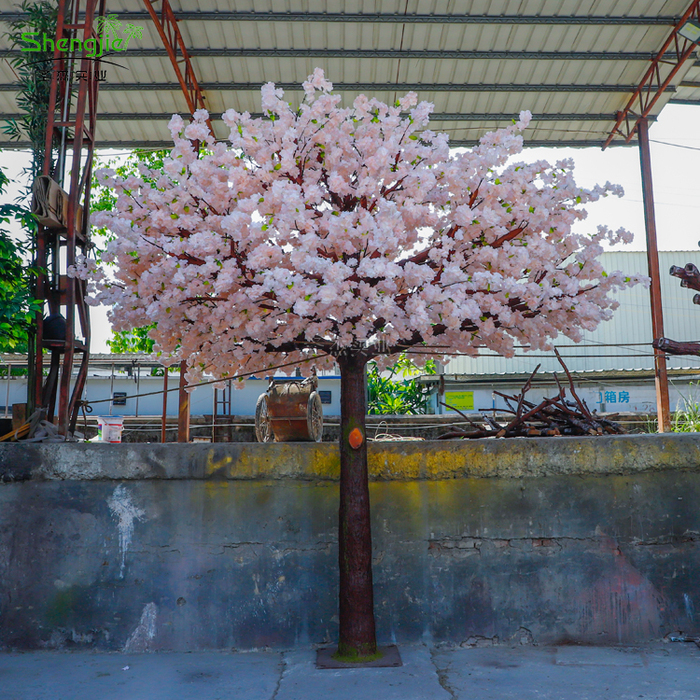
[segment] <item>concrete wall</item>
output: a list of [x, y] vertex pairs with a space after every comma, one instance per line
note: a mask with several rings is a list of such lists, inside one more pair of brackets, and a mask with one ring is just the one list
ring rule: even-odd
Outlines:
[[[338, 457], [336, 446], [311, 444], [230, 444], [214, 445], [0, 445], [0, 648], [84, 647], [136, 650], [238, 649], [329, 642], [336, 638]], [[643, 643], [680, 630], [691, 635], [700, 634], [700, 442], [693, 434], [485, 441], [371, 444], [370, 454], [376, 608], [381, 641], [446, 641], [466, 644], [512, 642]]]

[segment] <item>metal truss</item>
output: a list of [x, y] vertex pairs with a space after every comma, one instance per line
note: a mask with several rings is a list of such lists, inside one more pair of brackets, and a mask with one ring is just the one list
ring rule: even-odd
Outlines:
[[[178, 20], [175, 16], [168, 0], [161, 0], [161, 10], [158, 14], [153, 6], [151, 0], [143, 0], [146, 8], [156, 28], [168, 55], [191, 114], [200, 108], [206, 109], [205, 98], [198, 83], [196, 75], [190, 59], [190, 55], [177, 25]], [[207, 122], [210, 132], [214, 133], [209, 118]], [[180, 65], [184, 65], [184, 74]]]
[[[44, 325], [43, 311], [37, 314], [33, 385], [30, 389], [34, 408], [45, 408], [48, 420], [52, 421], [58, 392], [58, 430], [65, 435], [74, 430], [87, 375], [90, 328], [85, 282], [65, 275], [67, 268], [75, 263], [77, 253], [87, 254], [90, 243], [88, 218], [99, 81], [99, 58], [91, 59], [74, 51], [60, 51], [59, 39], [67, 39], [67, 45], [72, 46], [71, 38], [100, 41], [94, 26], [95, 16], [104, 16], [105, 0], [60, 0], [47, 121], [43, 175], [51, 177], [69, 193], [64, 228], [50, 228], [39, 226], [37, 236], [37, 298], [48, 305], [49, 314], [58, 314], [65, 309], [65, 335], [61, 328], [57, 333]], [[51, 361], [47, 378], [43, 381], [43, 350], [51, 350]], [[82, 356], [75, 379], [72, 374], [76, 352]], [[82, 340], [77, 338], [75, 321], [79, 322]]]
[[[600, 148], [601, 139], [584, 139], [578, 140], [566, 139], [556, 141], [556, 147], [593, 147]], [[99, 140], [95, 144], [101, 148], [129, 149], [133, 148], [133, 141]], [[141, 141], [139, 147], [143, 149], [159, 150], [172, 149], [173, 141], [154, 140], [152, 141]], [[5, 150], [18, 150], [28, 148], [32, 145], [28, 142], [16, 142], [0, 142], [0, 146]], [[526, 139], [523, 147], [553, 147], [554, 143], [550, 140]], [[461, 139], [450, 139], [450, 147], [470, 147], [479, 143], [478, 139], [465, 140]], [[611, 144], [615, 147], [629, 147], [637, 145], [636, 140], [628, 143], [622, 141]]]
[[[630, 93], [636, 89], [636, 85], [606, 84], [516, 84], [479, 83], [471, 84], [449, 83], [411, 83], [407, 82], [385, 83], [365, 83], [361, 82], [349, 83], [333, 83], [335, 91], [421, 91], [457, 93], [462, 92], [523, 92], [584, 93], [588, 92], [621, 93]], [[122, 92], [150, 90], [155, 91], [178, 91], [182, 89], [180, 83], [102, 83], [101, 92]], [[262, 82], [248, 83], [226, 82], [199, 82], [199, 88], [204, 91], [248, 91], [259, 92]], [[275, 82], [276, 87], [289, 91], [301, 91], [300, 82]], [[0, 92], [16, 92], [18, 86], [14, 83], [0, 84]], [[669, 86], [666, 91], [676, 91], [675, 86]], [[680, 87], [694, 87], [690, 84], [682, 83]], [[700, 87], [700, 82], [695, 86]]]
[[[673, 26], [678, 18], [671, 16], [608, 16], [584, 15], [580, 16], [564, 15], [490, 15], [444, 14], [331, 13], [277, 12], [194, 11], [178, 10], [177, 19], [190, 21], [239, 22], [247, 21], [258, 22], [288, 22], [364, 23], [437, 24], [511, 25], [516, 24], [538, 25], [615, 26], [655, 26], [662, 25]], [[131, 21], [142, 20], [148, 17], [147, 13], [139, 11], [123, 11], [118, 13], [121, 19]], [[25, 15], [15, 12], [0, 13], [0, 21], [13, 21]]]
[[700, 0], [693, 0], [681, 19], [677, 22], [662, 48], [654, 58], [640, 83], [624, 109], [618, 113], [615, 125], [605, 142], [603, 149], [608, 147], [617, 133], [629, 142], [637, 131], [640, 120], [648, 117], [655, 105], [685, 62], [697, 49], [697, 45], [679, 34], [681, 28], [690, 18], [700, 22]]
[[[431, 122], [445, 121], [450, 122], [480, 122], [485, 121], [494, 122], [511, 120], [518, 115], [514, 113], [468, 113], [454, 112], [445, 113], [437, 112], [431, 114]], [[563, 121], [567, 122], [584, 121], [594, 121], [613, 122], [616, 117], [615, 113], [537, 113], [532, 115], [533, 121], [545, 121], [550, 122]], [[174, 112], [137, 112], [127, 113], [116, 112], [99, 114], [101, 121], [152, 121], [169, 120]], [[15, 119], [20, 115], [10, 114], [0, 114], [0, 119]], [[261, 118], [266, 116], [262, 113], [250, 113], [251, 118]], [[221, 119], [221, 113], [210, 113], [210, 119]]]
[[[379, 58], [394, 59], [447, 59], [470, 60], [516, 60], [559, 61], [563, 60], [602, 61], [651, 61], [657, 56], [653, 52], [635, 51], [622, 52], [616, 51], [603, 52], [557, 51], [445, 50], [355, 49], [306, 49], [248, 48], [221, 48], [188, 49], [188, 58], [195, 57], [262, 58], [338, 58], [375, 59]], [[134, 47], [129, 49], [129, 57], [151, 58], [172, 57], [169, 50], [160, 48], [142, 49]], [[13, 54], [12, 50], [0, 50], [0, 58], [10, 58]]]

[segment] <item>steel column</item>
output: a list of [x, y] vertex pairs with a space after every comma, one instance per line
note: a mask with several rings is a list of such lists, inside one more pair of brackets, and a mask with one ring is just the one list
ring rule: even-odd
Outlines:
[[4, 417], [7, 418], [9, 414], [10, 387], [12, 365], [8, 363], [7, 366], [7, 372], [8, 372], [7, 376], [6, 397], [4, 413]]
[[[651, 281], [650, 292], [651, 302], [652, 334], [655, 341], [664, 337], [663, 319], [657, 238], [653, 192], [651, 160], [647, 118], [641, 118], [637, 124], [640, 154], [644, 210], [646, 229], [648, 270]], [[654, 348], [655, 377], [657, 404], [658, 428], [659, 432], [670, 432], [671, 428], [667, 371], [665, 354], [659, 348]]]
[[167, 406], [168, 396], [168, 378], [169, 368], [164, 366], [163, 400], [162, 413], [161, 438], [161, 443], [166, 443]]
[[179, 392], [178, 432], [178, 442], [189, 442], [190, 438], [190, 399], [189, 395], [185, 389], [187, 385], [185, 374], [187, 367], [186, 361], [182, 361], [180, 367]]

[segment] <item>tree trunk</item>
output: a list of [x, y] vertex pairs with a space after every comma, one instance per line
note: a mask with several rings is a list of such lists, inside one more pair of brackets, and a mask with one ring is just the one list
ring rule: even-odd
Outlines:
[[377, 654], [373, 599], [372, 552], [365, 424], [366, 405], [365, 372], [366, 360], [360, 353], [342, 355], [338, 360], [341, 376], [340, 495], [339, 518], [339, 633], [338, 658], [360, 660]]

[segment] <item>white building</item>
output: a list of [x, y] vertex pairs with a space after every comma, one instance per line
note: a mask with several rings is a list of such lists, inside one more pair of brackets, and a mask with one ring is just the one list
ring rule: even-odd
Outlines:
[[[590, 407], [603, 412], [630, 412], [653, 413], [656, 409], [649, 291], [639, 285], [618, 294], [620, 305], [612, 320], [601, 324], [596, 331], [585, 333], [584, 340], [577, 345], [565, 338], [557, 339], [556, 346], [575, 379], [578, 392]], [[436, 388], [433, 408], [436, 413], [448, 412], [441, 404], [443, 400], [467, 412], [505, 408], [505, 401], [494, 392], [516, 394], [537, 365], [542, 364], [529, 396], [532, 402], [551, 395], [555, 387], [552, 372], [566, 380], [554, 353], [528, 352], [522, 350], [509, 360], [485, 351], [476, 358], [457, 356], [445, 367], [442, 377], [423, 375], [420, 380], [429, 382]], [[150, 376], [151, 369], [158, 363], [143, 355], [102, 355], [92, 357], [84, 398], [93, 405], [93, 415], [161, 415], [163, 404], [163, 376]], [[700, 251], [660, 252], [662, 298], [666, 336], [679, 341], [700, 340], [700, 308], [692, 303], [694, 292], [680, 287], [680, 281], [668, 275], [669, 267], [691, 262], [700, 267]], [[258, 396], [266, 390], [268, 383], [265, 379], [249, 379], [243, 389], [231, 391], [230, 405], [223, 402], [228, 399], [208, 384], [195, 388], [190, 397], [192, 415], [253, 415]], [[683, 398], [692, 396], [692, 382], [700, 380], [700, 357], [668, 356], [672, 411]], [[606, 269], [637, 273], [647, 271], [646, 252], [607, 252], [602, 255]], [[10, 413], [12, 403], [26, 402], [26, 380], [20, 377], [8, 380], [6, 371], [0, 385], [0, 417]], [[325, 415], [340, 415], [340, 383], [338, 373], [322, 372], [319, 381]], [[170, 374], [167, 415], [176, 415], [178, 406], [178, 374]], [[5, 355], [0, 364], [25, 364], [27, 359]], [[220, 402], [215, 412], [214, 403], [217, 398]], [[441, 385], [445, 395], [438, 397]]]
[[[562, 337], [555, 344], [570, 371], [574, 374], [579, 393], [589, 406], [603, 412], [656, 412], [656, 401], [649, 289], [639, 285], [617, 293], [620, 306], [610, 321], [602, 323], [594, 332], [586, 332], [580, 345]], [[554, 353], [528, 352], [521, 350], [509, 359], [484, 351], [476, 358], [462, 356], [454, 358], [444, 369], [445, 392], [462, 392], [462, 396], [446, 395], [447, 399], [461, 399], [461, 406], [473, 405], [473, 410], [505, 407], [504, 401], [492, 392], [517, 393], [537, 364], [542, 364], [531, 394], [533, 401], [545, 394], [550, 396], [554, 385], [551, 373], [556, 372], [566, 382], [564, 374]], [[680, 287], [680, 280], [667, 274], [672, 265], [682, 266], [690, 262], [700, 267], [700, 251], [663, 251], [659, 253], [665, 336], [678, 341], [700, 340], [700, 308], [692, 303], [694, 292]], [[700, 380], [700, 356], [668, 356], [671, 410], [675, 410], [678, 401], [692, 393], [691, 382]], [[620, 270], [630, 273], [647, 273], [646, 252], [605, 252], [601, 259], [606, 270]]]

